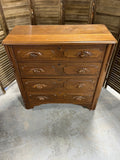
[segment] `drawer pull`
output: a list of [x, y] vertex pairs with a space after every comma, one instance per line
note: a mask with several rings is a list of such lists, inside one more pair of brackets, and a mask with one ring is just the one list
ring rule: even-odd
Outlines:
[[37, 99], [41, 100], [39, 101], [43, 101], [49, 98], [45, 96], [37, 96]]
[[81, 69], [77, 72], [80, 73], [84, 73], [88, 72], [88, 69], [86, 68], [82, 68], [84, 69]]
[[31, 70], [35, 73], [44, 73], [46, 71], [44, 69], [40, 68], [34, 68]]
[[35, 84], [33, 87], [33, 88], [42, 89], [47, 87], [47, 85], [45, 84]]
[[79, 84], [78, 87], [79, 88], [83, 88], [81, 87], [85, 86], [84, 82], [83, 84]]
[[87, 57], [92, 55], [92, 53], [88, 51], [82, 51], [77, 55], [80, 55], [78, 56], [82, 58]]
[[28, 54], [32, 57], [42, 56], [41, 55], [43, 54], [39, 52], [29, 52]]
[[84, 97], [80, 96], [76, 96], [72, 98], [75, 100], [80, 101], [84, 99]]

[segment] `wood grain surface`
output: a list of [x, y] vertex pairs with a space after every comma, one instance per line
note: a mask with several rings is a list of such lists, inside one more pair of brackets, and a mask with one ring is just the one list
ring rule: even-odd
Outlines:
[[16, 26], [11, 33], [7, 36], [3, 42], [4, 45], [15, 45], [19, 44], [26, 45], [30, 45], [35, 44], [33, 45], [58, 44], [92, 44], [94, 43], [105, 44], [109, 43], [110, 44], [116, 43], [116, 41], [114, 37], [113, 36], [104, 25], [45, 25], [34, 26], [30, 25], [25, 25], [27, 26]]

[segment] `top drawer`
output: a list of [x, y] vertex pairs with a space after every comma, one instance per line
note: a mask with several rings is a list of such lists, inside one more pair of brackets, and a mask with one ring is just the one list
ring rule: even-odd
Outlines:
[[51, 60], [65, 60], [72, 61], [74, 60], [84, 62], [94, 61], [95, 62], [102, 61], [105, 51], [106, 45], [82, 45], [76, 46], [76, 45], [71, 46], [65, 45], [67, 46], [15, 46], [13, 47], [15, 55], [18, 61], [25, 61], [32, 60], [30, 61]]

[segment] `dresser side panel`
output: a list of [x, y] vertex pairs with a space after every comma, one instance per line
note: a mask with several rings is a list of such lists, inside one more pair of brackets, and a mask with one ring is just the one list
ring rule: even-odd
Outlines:
[[114, 45], [109, 44], [107, 47], [103, 61], [101, 69], [98, 80], [95, 91], [91, 107], [90, 109], [93, 110], [96, 108], [96, 105], [101, 91], [105, 77], [107, 70], [110, 59], [112, 52], [111, 53], [112, 49], [112, 48]]
[[15, 57], [12, 47], [13, 46], [5, 46], [7, 53], [8, 54], [10, 59], [12, 63], [12, 65], [14, 69], [15, 76], [20, 90], [21, 94], [22, 95], [25, 106], [25, 108], [29, 109], [29, 105], [26, 93], [25, 92], [23, 84], [21, 78], [19, 70], [18, 64]]

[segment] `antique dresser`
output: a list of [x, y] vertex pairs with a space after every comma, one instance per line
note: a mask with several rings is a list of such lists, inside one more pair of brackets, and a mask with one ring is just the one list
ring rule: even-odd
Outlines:
[[3, 42], [9, 57], [12, 63], [16, 77], [23, 99], [26, 108], [29, 109], [41, 104], [52, 103], [71, 103], [80, 105], [88, 108], [94, 111], [103, 84], [106, 72], [108, 67], [114, 45], [118, 42], [116, 40], [104, 25], [38, 25], [36, 26], [28, 25], [25, 26], [16, 26], [6, 38]]

